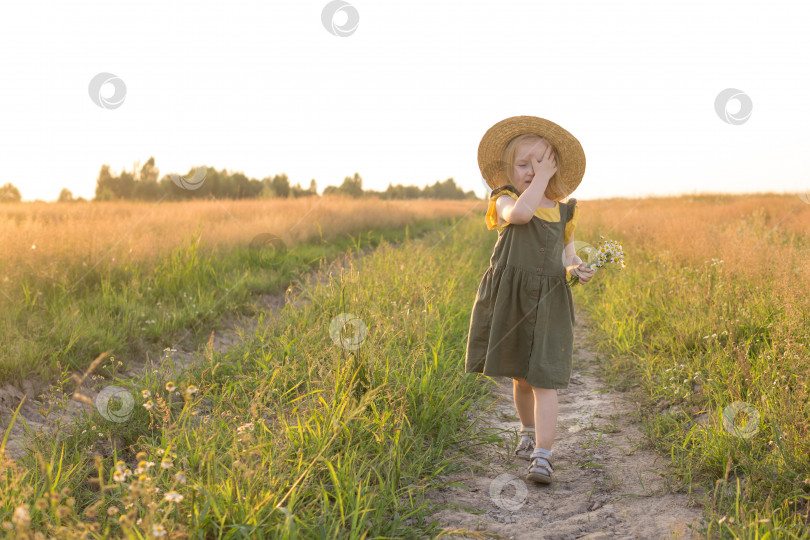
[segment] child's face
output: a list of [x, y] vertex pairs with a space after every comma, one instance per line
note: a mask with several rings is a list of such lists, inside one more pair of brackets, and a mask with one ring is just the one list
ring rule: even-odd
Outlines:
[[530, 184], [533, 179], [535, 172], [532, 167], [531, 158], [533, 157], [539, 161], [542, 159], [548, 145], [545, 141], [527, 141], [519, 145], [516, 150], [515, 157], [515, 162], [513, 170], [513, 178], [515, 183], [515, 187], [522, 193]]

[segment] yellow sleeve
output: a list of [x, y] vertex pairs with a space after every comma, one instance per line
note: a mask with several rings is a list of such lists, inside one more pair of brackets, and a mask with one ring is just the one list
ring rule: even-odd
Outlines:
[[575, 205], [574, 208], [572, 219], [566, 223], [564, 234], [564, 244], [569, 243], [571, 237], [576, 227], [579, 211], [579, 205]]
[[502, 191], [493, 195], [492, 195], [489, 201], [487, 212], [485, 218], [486, 227], [491, 230], [496, 229], [500, 232], [506, 228], [511, 223], [507, 222], [503, 225], [499, 226], [497, 216], [496, 201], [499, 196], [507, 194], [515, 198], [513, 194], [508, 191]]

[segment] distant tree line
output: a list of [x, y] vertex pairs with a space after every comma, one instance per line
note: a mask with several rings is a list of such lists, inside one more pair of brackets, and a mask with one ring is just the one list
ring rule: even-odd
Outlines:
[[[177, 184], [183, 181], [178, 179], [179, 175], [164, 175], [160, 180], [154, 157], [150, 158], [140, 169], [136, 163], [131, 172], [125, 170], [115, 176], [108, 165], [102, 165], [97, 180], [94, 201], [124, 200], [143, 201], [155, 201], [167, 196], [176, 199], [198, 199], [212, 196], [224, 199], [291, 198], [318, 195], [316, 181], [312, 179], [307, 190], [297, 184], [292, 187], [286, 174], [269, 176], [260, 180], [249, 178], [240, 172], [217, 171], [213, 168], [205, 168], [205, 175], [196, 189], [185, 189]], [[428, 198], [451, 199], [475, 199], [479, 198], [473, 191], [465, 192], [451, 178], [422, 188], [416, 186], [390, 185], [385, 191], [363, 190], [361, 176], [357, 172], [351, 177], [345, 177], [341, 185], [325, 187], [323, 196], [338, 194], [357, 198], [374, 196], [384, 199], [407, 199]], [[21, 198], [19, 190], [10, 183], [0, 187], [0, 202], [19, 202]], [[81, 197], [75, 198], [69, 189], [65, 188], [59, 193], [58, 202], [84, 201]], [[193, 183], [196, 170], [192, 169], [181, 178]]]

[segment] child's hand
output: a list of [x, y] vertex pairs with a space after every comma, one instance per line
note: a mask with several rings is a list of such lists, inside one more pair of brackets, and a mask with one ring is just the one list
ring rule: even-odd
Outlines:
[[556, 173], [557, 169], [556, 161], [554, 159], [551, 154], [551, 146], [548, 144], [546, 150], [542, 157], [542, 161], [538, 161], [532, 154], [531, 161], [534, 174], [533, 182], [546, 182]]
[[592, 278], [596, 271], [596, 268], [588, 268], [585, 263], [581, 263], [578, 267], [575, 268], [575, 273], [579, 278], [579, 283], [582, 284], [586, 283]]

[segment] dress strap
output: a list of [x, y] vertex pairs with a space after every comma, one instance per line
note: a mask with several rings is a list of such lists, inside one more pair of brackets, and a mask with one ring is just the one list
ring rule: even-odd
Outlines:
[[571, 220], [574, 214], [574, 210], [577, 203], [577, 198], [571, 198], [566, 204], [567, 211], [567, 215], [565, 221], [567, 224]]
[[499, 187], [491, 191], [490, 196], [490, 200], [492, 200], [492, 197], [497, 195], [505, 191], [509, 191], [519, 196], [520, 195], [516, 188], [508, 184]]

